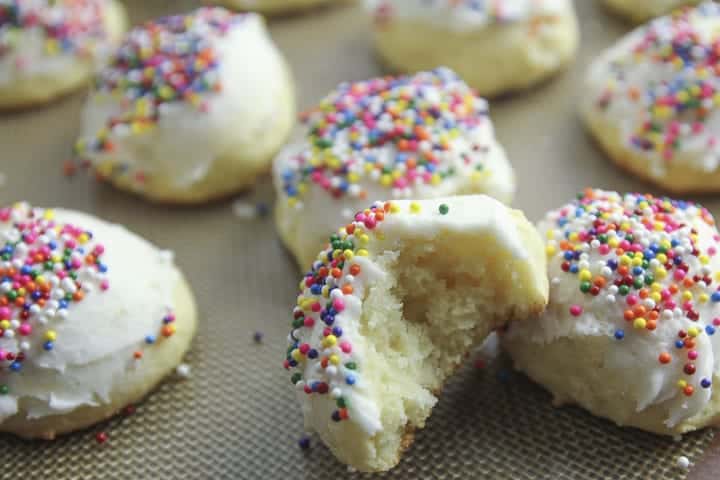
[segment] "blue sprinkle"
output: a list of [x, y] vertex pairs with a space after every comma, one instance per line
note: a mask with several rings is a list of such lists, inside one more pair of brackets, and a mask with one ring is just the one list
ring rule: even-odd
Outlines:
[[318, 357], [318, 351], [315, 349], [310, 349], [308, 352], [308, 356], [310, 359], [314, 359]]
[[156, 340], [155, 336], [153, 335], [147, 335], [145, 338], [145, 342], [148, 344], [154, 344]]
[[47, 351], [49, 351], [53, 349], [54, 348], [54, 344], [52, 341], [48, 341], [43, 344], [43, 348]]
[[675, 343], [675, 347], [679, 349], [683, 348], [684, 346], [684, 342], [681, 340], [677, 340]]
[[346, 378], [346, 383], [349, 385], [354, 385], [356, 382], [356, 378], [352, 375], [348, 375]]
[[623, 330], [619, 329], [615, 331], [614, 336], [617, 340], [621, 340], [624, 338], [625, 334]]
[[714, 302], [720, 302], [720, 291], [716, 291], [712, 293], [711, 300]]
[[310, 438], [306, 436], [304, 436], [299, 439], [298, 443], [299, 447], [303, 450], [306, 450], [310, 448], [311, 444]]
[[18, 372], [21, 370], [22, 366], [21, 362], [15, 361], [12, 363], [11, 363], [9, 368], [14, 372]]
[[705, 328], [706, 333], [709, 335], [714, 335], [714, 334], [716, 331], [715, 327], [711, 325], [707, 325]]
[[703, 380], [702, 378], [701, 384], [702, 388], [710, 388], [710, 387], [712, 384], [711, 380], [704, 378]]

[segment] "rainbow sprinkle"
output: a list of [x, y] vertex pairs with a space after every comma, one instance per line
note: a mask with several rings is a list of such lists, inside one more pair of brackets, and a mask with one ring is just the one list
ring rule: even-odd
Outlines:
[[[354, 355], [352, 340], [343, 330], [343, 324], [348, 319], [341, 316], [346, 309], [363, 301], [362, 294], [354, 285], [366, 275], [358, 259], [368, 256], [373, 240], [382, 236], [379, 227], [387, 216], [398, 213], [401, 209], [392, 202], [375, 202], [372, 207], [356, 214], [354, 220], [330, 237], [330, 245], [320, 255], [321, 260], [315, 262], [300, 284], [300, 294], [293, 312], [291, 340], [283, 366], [289, 370], [298, 370], [290, 376], [292, 383], [308, 395], [331, 395], [337, 406], [331, 414], [332, 421], [339, 422], [350, 418], [350, 404], [346, 389], [352, 389], [361, 375], [362, 366]], [[313, 335], [316, 326], [324, 324], [320, 338]], [[305, 362], [318, 362], [318, 369], [305, 368]], [[418, 213], [420, 206], [414, 203], [409, 206], [411, 213]], [[311, 377], [305, 377], [303, 373], [312, 372]]]
[[[581, 294], [579, 301], [569, 307], [570, 316], [579, 317], [599, 299], [618, 306], [614, 339], [620, 343], [630, 336], [663, 336], [661, 327], [666, 318], [685, 318], [688, 328], [672, 332], [673, 338], [667, 342], [658, 340], [657, 362], [679, 368], [677, 386], [687, 396], [692, 396], [699, 388], [710, 389], [712, 378], [696, 378], [695, 362], [700, 354], [695, 349], [697, 338], [704, 335], [712, 336], [720, 326], [720, 318], [708, 318], [699, 311], [701, 307], [720, 303], [720, 273], [710, 268], [711, 259], [717, 255], [717, 243], [720, 239], [712, 216], [707, 210], [696, 204], [639, 194], [620, 194], [588, 189], [571, 204], [550, 214], [547, 219], [552, 224], [548, 231], [547, 252], [551, 270], [558, 266], [568, 277], [574, 279]], [[713, 231], [712, 241], [700, 242], [699, 235]], [[662, 344], [674, 344], [673, 349], [663, 349]], [[707, 231], [699, 232], [697, 226], [706, 225]]]
[[[0, 371], [20, 372], [27, 353], [31, 350], [30, 340], [37, 339], [42, 343], [42, 348], [48, 351], [53, 349], [58, 335], [49, 325], [51, 321], [65, 319], [73, 305], [84, 300], [85, 296], [97, 288], [103, 291], [108, 290], [107, 267], [102, 261], [104, 246], [94, 240], [92, 232], [73, 225], [55, 222], [53, 210], [32, 209], [26, 204], [18, 204], [12, 207], [0, 209], [0, 225], [8, 229], [5, 234], [5, 242], [0, 252], [0, 337], [18, 340], [19, 351], [0, 349]], [[0, 388], [5, 395], [10, 391], [7, 385], [3, 384]]]
[[[612, 62], [608, 83], [594, 103], [599, 110], [606, 111], [616, 106], [628, 105], [639, 112], [633, 120], [633, 128], [628, 141], [630, 148], [658, 156], [665, 162], [671, 162], [685, 149], [704, 149], [716, 164], [720, 159], [718, 134], [707, 127], [712, 112], [720, 105], [720, 31], [717, 27], [720, 16], [720, 4], [706, 3], [696, 8], [681, 9], [669, 16], [657, 19], [644, 28], [632, 47], [632, 53]], [[647, 75], [638, 83], [634, 73], [639, 67], [646, 68], [647, 64], [657, 69], [657, 74]], [[716, 22], [714, 30], [703, 27], [708, 22]]]
[[[471, 181], [480, 181], [486, 177], [483, 161], [490, 147], [480, 141], [491, 141], [478, 134], [479, 129], [491, 129], [486, 100], [479, 97], [449, 69], [441, 68], [411, 76], [377, 78], [359, 82], [342, 84], [305, 117], [304, 122], [308, 129], [307, 139], [311, 147], [294, 156], [282, 173], [283, 188], [290, 206], [296, 205], [311, 185], [319, 187], [335, 199], [347, 196], [366, 200], [368, 194], [365, 183], [391, 189], [393, 197], [407, 196], [420, 185], [436, 186], [460, 173], [449, 157], [460, 156], [464, 165], [472, 169]], [[454, 142], [461, 136], [467, 141]]]
[[[107, 6], [105, 0], [74, 0], [54, 1], [4, 0], [0, 5], [0, 58], [14, 49], [23, 30], [40, 29], [44, 36], [44, 52], [48, 57], [63, 54], [73, 54], [82, 57], [90, 57], [94, 55], [98, 47], [108, 41], [108, 33], [105, 28], [104, 13]], [[26, 67], [24, 59], [17, 59], [17, 68]]]
[[164, 105], [176, 102], [185, 102], [194, 106], [201, 112], [207, 112], [209, 107], [205, 97], [209, 94], [221, 92], [223, 87], [218, 74], [220, 59], [212, 41], [216, 37], [224, 37], [232, 29], [243, 22], [245, 15], [233, 13], [222, 8], [201, 8], [189, 14], [164, 17], [132, 30], [106, 68], [96, 77], [96, 91], [122, 99], [122, 111], [110, 118], [94, 139], [78, 141], [75, 147], [76, 154], [80, 156], [89, 153], [112, 153], [115, 149], [110, 133], [139, 134], [154, 128], [162, 115]]

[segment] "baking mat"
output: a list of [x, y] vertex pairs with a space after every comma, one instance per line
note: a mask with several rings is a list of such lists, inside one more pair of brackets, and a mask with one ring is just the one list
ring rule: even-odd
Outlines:
[[[0, 180], [0, 204], [23, 199], [42, 206], [62, 206], [87, 211], [125, 225], [161, 246], [174, 250], [196, 293], [202, 317], [199, 335], [187, 360], [193, 367], [189, 380], [169, 379], [131, 415], [119, 417], [89, 430], [48, 442], [27, 442], [0, 435], [0, 479], [138, 479], [155, 478], [304, 479], [369, 478], [347, 470], [312, 436], [310, 449], [302, 450], [296, 442], [303, 435], [302, 421], [288, 377], [281, 365], [299, 274], [277, 240], [270, 218], [246, 221], [233, 215], [230, 201], [197, 208], [184, 209], [155, 206], [102, 185], [94, 185], [82, 174], [67, 180], [60, 175], [77, 133], [82, 95], [75, 95], [47, 108], [0, 117]], [[615, 426], [575, 408], [553, 409], [547, 393], [510, 369], [507, 359], [485, 359], [477, 369], [474, 356], [460, 373], [450, 381], [431, 418], [398, 468], [377, 477], [392, 479], [716, 479], [718, 474], [708, 453], [713, 438], [711, 430], [687, 436], [681, 442]], [[568, 201], [583, 186], [658, 192], [620, 172], [603, 159], [584, 133], [574, 112], [582, 74], [591, 57], [630, 28], [606, 15], [593, 0], [577, 0], [584, 41], [579, 58], [570, 70], [534, 91], [493, 102], [490, 109], [499, 134], [518, 172], [520, 189], [516, 203], [535, 221], [547, 210]], [[302, 109], [312, 105], [340, 81], [363, 79], [380, 73], [372, 52], [367, 21], [359, 6], [343, 6], [271, 21], [271, 32], [294, 69]], [[193, 8], [195, 1], [126, 1], [134, 21]], [[240, 198], [252, 204], [273, 202], [269, 179], [264, 179], [256, 190]], [[689, 473], [674, 466], [680, 454], [697, 464]], [[720, 201], [703, 197], [703, 202], [717, 215], [720, 211]], [[108, 433], [108, 441], [99, 445], [94, 437], [99, 431]]]

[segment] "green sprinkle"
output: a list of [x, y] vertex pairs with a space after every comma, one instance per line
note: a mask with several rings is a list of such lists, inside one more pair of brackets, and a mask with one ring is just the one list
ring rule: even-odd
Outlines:
[[296, 373], [292, 375], [291, 380], [292, 383], [295, 384], [302, 379], [302, 375], [300, 373]]
[[445, 204], [441, 204], [439, 207], [439, 213], [442, 215], [446, 215], [449, 211], [449, 206]]

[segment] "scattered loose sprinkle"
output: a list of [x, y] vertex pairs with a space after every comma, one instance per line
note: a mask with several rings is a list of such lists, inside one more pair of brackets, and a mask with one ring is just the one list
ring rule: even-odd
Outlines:
[[309, 436], [304, 435], [299, 439], [298, 443], [299, 447], [303, 450], [306, 450], [310, 448], [311, 444], [311, 440]]
[[176, 374], [180, 377], [185, 378], [189, 378], [191, 375], [191, 368], [190, 364], [182, 363], [176, 367]]
[[688, 469], [690, 466], [690, 460], [685, 456], [679, 456], [677, 459], [676, 464], [678, 468], [684, 469]]
[[257, 331], [253, 333], [253, 341], [256, 343], [262, 343], [264, 336], [263, 332]]
[[449, 206], [445, 204], [441, 204], [439, 207], [439, 213], [442, 215], [446, 215], [449, 211]]
[[107, 442], [109, 438], [109, 435], [105, 432], [98, 432], [95, 437], [97, 443], [99, 444], [103, 444]]

